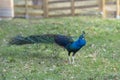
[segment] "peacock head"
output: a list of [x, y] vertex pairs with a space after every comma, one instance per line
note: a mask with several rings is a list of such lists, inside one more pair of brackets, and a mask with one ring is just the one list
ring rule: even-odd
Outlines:
[[80, 39], [84, 39], [85, 35], [85, 31], [83, 31], [79, 38]]

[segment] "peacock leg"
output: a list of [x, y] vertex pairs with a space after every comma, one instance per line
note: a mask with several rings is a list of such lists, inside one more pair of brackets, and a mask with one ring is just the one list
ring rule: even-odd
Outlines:
[[68, 56], [69, 64], [71, 64], [71, 60], [70, 53], [72, 52], [68, 52]]
[[73, 53], [72, 58], [72, 64], [76, 63], [75, 62], [75, 59], [74, 61], [75, 57], [74, 58], [75, 54], [76, 53]]
[[74, 64], [75, 63], [74, 58], [76, 57], [72, 56], [72, 64]]

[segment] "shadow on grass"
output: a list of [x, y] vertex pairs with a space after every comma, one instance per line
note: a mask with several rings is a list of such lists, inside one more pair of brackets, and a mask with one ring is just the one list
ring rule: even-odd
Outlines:
[[39, 49], [34, 47], [32, 50], [32, 48], [28, 49], [28, 45], [26, 48], [26, 46], [20, 47], [12, 46], [8, 46], [10, 47], [5, 47], [6, 49], [7, 50], [3, 49], [1, 54], [0, 52], [0, 57], [4, 59], [7, 59], [8, 62], [14, 62], [18, 60], [24, 61], [31, 60], [37, 60], [42, 61], [53, 62], [57, 61], [56, 62], [60, 61], [58, 62], [63, 62], [64, 60], [64, 58], [60, 57], [59, 53], [61, 53], [56, 51], [57, 50], [53, 51], [49, 50], [47, 53], [47, 51], [43, 49]]

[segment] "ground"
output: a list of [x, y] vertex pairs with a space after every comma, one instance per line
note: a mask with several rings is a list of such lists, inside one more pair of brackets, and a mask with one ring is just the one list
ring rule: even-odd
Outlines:
[[[24, 19], [15, 19], [8, 21], [0, 21], [0, 79], [3, 80], [119, 80], [120, 78], [120, 26], [120, 22], [119, 20], [111, 19], [104, 19], [93, 17], [67, 17], [65, 18], [61, 18], [39, 19], [34, 19], [30, 20]], [[88, 34], [86, 34], [87, 45], [78, 52], [76, 54], [75, 60], [75, 64], [68, 64], [68, 60], [67, 51], [60, 47], [55, 44], [34, 44], [19, 46], [13, 45], [9, 45], [8, 43], [11, 38], [17, 35], [21, 35], [26, 36], [36, 34], [44, 34], [48, 33], [53, 34], [60, 34], [69, 35], [73, 36], [74, 40], [80, 35], [82, 31], [84, 31]]]

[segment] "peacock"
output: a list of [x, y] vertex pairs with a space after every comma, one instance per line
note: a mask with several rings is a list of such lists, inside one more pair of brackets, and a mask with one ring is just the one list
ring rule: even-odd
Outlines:
[[[74, 59], [74, 57], [77, 51], [79, 51], [82, 47], [86, 45], [85, 34], [84, 30], [77, 40], [74, 41], [72, 37], [60, 34], [49, 34], [35, 35], [31, 35], [27, 37], [19, 36], [21, 35], [12, 38], [9, 42], [10, 45], [22, 45], [27, 44], [42, 43], [55, 43], [60, 46], [66, 49], [68, 53], [68, 59], [70, 64], [75, 62]], [[71, 53], [73, 53], [72, 56], [72, 61], [71, 58]]]

